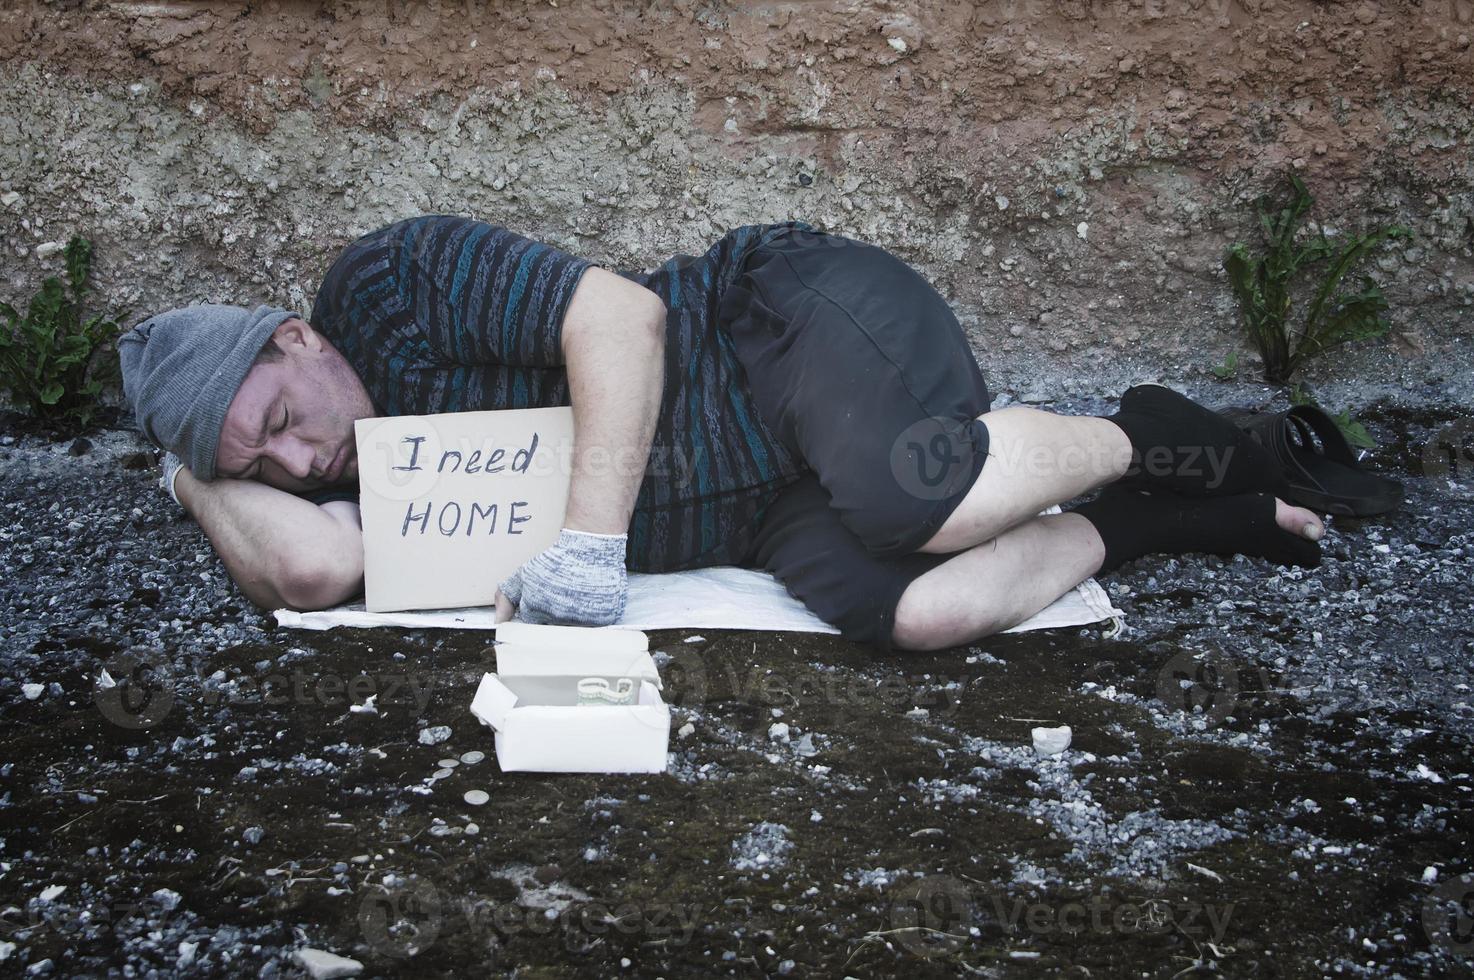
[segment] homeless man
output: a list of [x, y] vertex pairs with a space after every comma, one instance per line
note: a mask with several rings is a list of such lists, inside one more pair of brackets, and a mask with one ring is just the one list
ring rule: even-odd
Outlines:
[[[1264, 450], [1220, 416], [1160, 386], [1133, 387], [1110, 418], [1069, 417], [1020, 406], [990, 412], [988, 391], [963, 331], [946, 302], [919, 274], [886, 250], [791, 223], [738, 227], [698, 257], [677, 256], [651, 273], [617, 273], [494, 225], [462, 217], [426, 216], [401, 221], [353, 241], [327, 272], [308, 320], [287, 309], [193, 306], [143, 321], [119, 341], [125, 391], [142, 432], [167, 452], [163, 485], [201, 526], [246, 596], [264, 607], [329, 608], [361, 592], [363, 565], [353, 421], [364, 417], [572, 405], [573, 465], [565, 522], [555, 543], [496, 586], [497, 618], [585, 625], [617, 622], [626, 603], [626, 571], [659, 572], [725, 564], [764, 568], [847, 638], [887, 649], [938, 649], [962, 644], [1021, 622], [1082, 581], [1147, 553], [1247, 553], [1287, 564], [1316, 565], [1323, 526], [1313, 514], [1275, 499], [1284, 478]], [[1101, 487], [1097, 497], [1065, 514], [1039, 514]]]

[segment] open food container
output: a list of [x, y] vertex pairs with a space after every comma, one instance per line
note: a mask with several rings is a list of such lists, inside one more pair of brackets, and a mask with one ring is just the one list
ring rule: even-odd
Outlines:
[[494, 729], [497, 761], [503, 771], [636, 773], [666, 771], [671, 713], [660, 695], [661, 682], [644, 633], [632, 630], [547, 626], [507, 622], [497, 625], [496, 645], [497, 671], [483, 676], [471, 705], [473, 715]]

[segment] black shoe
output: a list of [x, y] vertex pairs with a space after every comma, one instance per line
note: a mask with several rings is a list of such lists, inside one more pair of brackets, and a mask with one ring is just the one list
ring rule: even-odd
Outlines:
[[1271, 453], [1227, 418], [1161, 385], [1134, 386], [1122, 396], [1120, 412], [1107, 418], [1124, 430], [1133, 447], [1132, 467], [1120, 482], [1124, 486], [1196, 496], [1226, 496], [1263, 492], [1283, 498], [1288, 488], [1282, 469]]

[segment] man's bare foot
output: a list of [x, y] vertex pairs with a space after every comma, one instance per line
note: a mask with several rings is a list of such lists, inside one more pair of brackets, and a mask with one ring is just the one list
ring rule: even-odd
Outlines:
[[1307, 509], [1293, 506], [1276, 497], [1276, 521], [1279, 527], [1291, 533], [1299, 534], [1312, 541], [1318, 541], [1324, 538], [1325, 528], [1319, 517]]
[[1146, 493], [1114, 483], [1093, 499], [1071, 510], [1091, 523], [1101, 538], [1105, 554], [1099, 572], [1108, 573], [1126, 562], [1148, 554], [1210, 553], [1224, 557], [1243, 555], [1259, 557], [1285, 566], [1316, 567], [1321, 559], [1319, 544], [1325, 528], [1315, 513], [1288, 505], [1268, 492], [1217, 497], [1191, 497], [1165, 492]]

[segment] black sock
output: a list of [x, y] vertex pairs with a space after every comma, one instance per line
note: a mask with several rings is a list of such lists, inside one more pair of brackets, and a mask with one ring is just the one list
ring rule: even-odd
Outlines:
[[1276, 502], [1271, 494], [1249, 494], [1211, 498], [1191, 498], [1168, 493], [1147, 493], [1113, 484], [1094, 499], [1071, 510], [1091, 521], [1105, 545], [1105, 559], [1098, 574], [1107, 574], [1128, 561], [1153, 553], [1177, 554], [1198, 552], [1230, 557], [1238, 553], [1263, 558], [1279, 564], [1315, 567], [1321, 562], [1318, 543], [1280, 528], [1275, 520]]
[[1106, 418], [1124, 431], [1133, 448], [1132, 468], [1121, 482], [1125, 485], [1192, 495], [1226, 496], [1265, 491], [1284, 497], [1286, 489], [1282, 470], [1268, 451], [1224, 417], [1167, 388], [1156, 385], [1143, 385], [1131, 388], [1122, 396], [1120, 412]]

